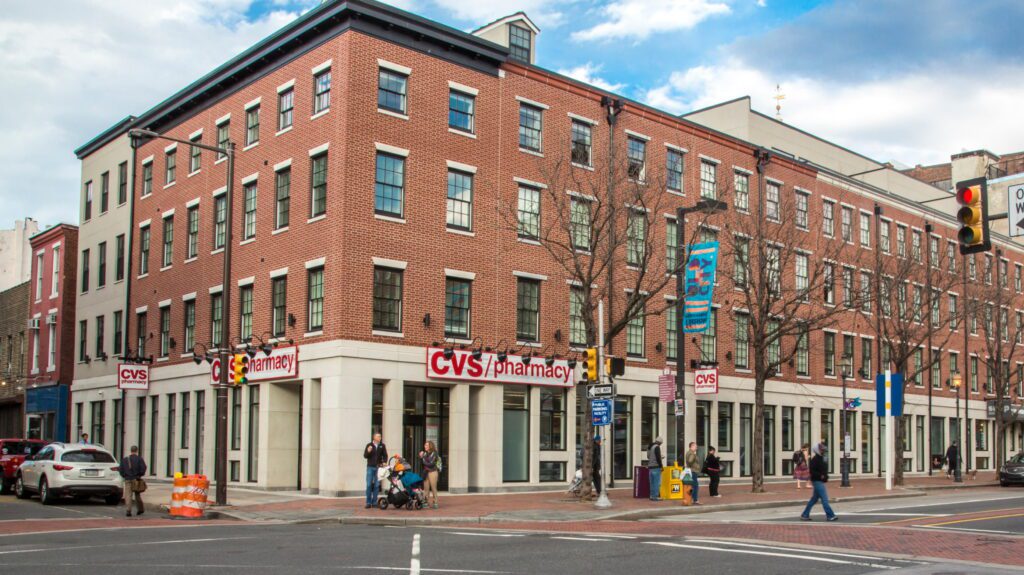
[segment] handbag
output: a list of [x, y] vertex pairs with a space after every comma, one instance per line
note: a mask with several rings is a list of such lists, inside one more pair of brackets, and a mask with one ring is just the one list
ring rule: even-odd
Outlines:
[[133, 487], [132, 489], [134, 492], [141, 493], [145, 492], [148, 488], [148, 486], [144, 479], [140, 478], [133, 481]]

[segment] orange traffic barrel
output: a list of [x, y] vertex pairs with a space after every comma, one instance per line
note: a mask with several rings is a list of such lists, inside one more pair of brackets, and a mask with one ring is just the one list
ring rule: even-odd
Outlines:
[[172, 517], [178, 517], [182, 516], [182, 511], [183, 505], [188, 489], [188, 479], [180, 474], [175, 474], [172, 490], [170, 507], [169, 512]]
[[207, 496], [210, 482], [205, 475], [191, 475], [186, 478], [187, 484], [181, 506], [178, 515], [184, 518], [196, 519], [202, 518], [208, 501]]

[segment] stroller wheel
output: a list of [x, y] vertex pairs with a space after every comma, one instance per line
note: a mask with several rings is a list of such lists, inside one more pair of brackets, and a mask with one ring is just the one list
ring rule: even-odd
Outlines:
[[415, 508], [418, 510], [422, 510], [424, 506], [424, 502], [420, 500], [416, 500], [415, 504]]
[[382, 497], [378, 499], [378, 505], [379, 509], [383, 510], [387, 509], [389, 504], [387, 500], [387, 499]]
[[406, 509], [409, 510], [413, 510], [415, 507], [415, 502], [411, 500], [406, 504]]

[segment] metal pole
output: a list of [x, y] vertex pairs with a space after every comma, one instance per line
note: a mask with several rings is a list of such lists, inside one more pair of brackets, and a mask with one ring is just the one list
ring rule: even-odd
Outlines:
[[[928, 246], [926, 263], [927, 269], [926, 281], [928, 314], [928, 324], [929, 328], [928, 337], [928, 350], [929, 380], [934, 369], [934, 364], [935, 360], [933, 346], [933, 336], [935, 329], [932, 316], [932, 310], [935, 303], [933, 300], [932, 281], [931, 273], [933, 268], [932, 255], [930, 247], [932, 239], [932, 226], [929, 222], [925, 222], [925, 231], [927, 235]], [[929, 381], [928, 387], [928, 414], [927, 412], [928, 426], [927, 442], [929, 459], [928, 466], [928, 475], [932, 476], [932, 467], [930, 463], [931, 448], [930, 443], [930, 434], [933, 405], [933, 392], [934, 382]], [[918, 442], [924, 442], [926, 438], [918, 438]]]
[[[876, 203], [873, 209], [875, 217], [875, 245], [879, 247], [875, 251], [876, 271], [874, 275], [876, 308], [875, 319], [875, 328], [877, 357], [876, 361], [878, 367], [875, 374], [882, 373], [889, 365], [882, 365], [882, 341], [883, 337], [881, 319], [882, 312], [881, 289], [882, 274], [880, 240], [880, 231], [882, 211], [882, 207]], [[878, 477], [882, 476], [881, 465], [881, 427], [880, 423], [876, 426], [879, 446], [879, 458]], [[875, 438], [868, 436], [868, 442], [873, 442]]]
[[[962, 274], [963, 322], [962, 329], [964, 337], [963, 353], [964, 357], [964, 369], [960, 387], [964, 390], [965, 398], [965, 412], [966, 406], [967, 380], [970, 376], [970, 368], [968, 312], [970, 301], [968, 290], [968, 275], [967, 270], [968, 264], [967, 255], [963, 253], [961, 276]], [[956, 409], [955, 416], [957, 420], [957, 450], [954, 471], [954, 482], [962, 482], [960, 463], [963, 447], [961, 439], [959, 407], [960, 389], [955, 390], [956, 398]]]
[[[960, 462], [962, 450], [962, 445], [960, 427], [958, 420], [957, 430], [956, 449], [954, 465], [954, 482], [958, 483], [962, 483], [962, 478], [960, 466]], [[960, 416], [960, 399], [959, 390], [957, 390], [956, 399], [956, 418], [959, 420]]]
[[885, 438], [886, 446], [885, 469], [885, 487], [887, 491], [892, 490], [893, 480], [893, 464], [895, 460], [894, 453], [894, 436], [892, 411], [891, 407], [892, 403], [891, 391], [892, 393], [891, 371], [887, 368], [885, 371], [885, 421], [886, 425]]
[[228, 407], [228, 370], [230, 354], [230, 320], [231, 268], [233, 213], [233, 190], [235, 145], [230, 141], [227, 145], [227, 173], [225, 209], [225, 242], [223, 254], [221, 332], [221, 340], [218, 349], [220, 360], [219, 385], [217, 389], [216, 403], [216, 460], [215, 469], [216, 491], [216, 505], [227, 505], [227, 467], [228, 451], [227, 447], [228, 423], [227, 419]]
[[[603, 384], [605, 380], [604, 365], [604, 311], [603, 300], [599, 300], [598, 307], [598, 381]], [[606, 478], [606, 471], [608, 468], [608, 451], [603, 448], [609, 442], [602, 442], [602, 465], [600, 476], [601, 492], [595, 504], [595, 508], [604, 509], [610, 508], [612, 504], [607, 495]], [[614, 397], [611, 402], [614, 408]]]
[[847, 427], [847, 384], [846, 367], [844, 364], [842, 375], [842, 407], [841, 416], [842, 436], [841, 438], [843, 453], [841, 461], [841, 487], [850, 487], [849, 468], [849, 443], [846, 439]]
[[684, 460], [682, 456], [685, 448], [685, 382], [686, 348], [685, 334], [683, 330], [683, 318], [686, 298], [684, 282], [686, 250], [685, 220], [686, 210], [681, 207], [676, 209], [677, 223], [676, 297], [675, 306], [676, 312], [677, 348], [677, 370], [675, 376], [676, 398], [683, 408], [682, 412], [674, 406], [676, 421], [676, 466]]

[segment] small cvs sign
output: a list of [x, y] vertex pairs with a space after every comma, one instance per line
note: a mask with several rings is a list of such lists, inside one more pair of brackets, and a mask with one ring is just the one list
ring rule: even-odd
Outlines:
[[122, 390], [149, 390], [149, 365], [122, 364], [118, 364], [118, 388]]
[[717, 366], [710, 368], [706, 368], [696, 369], [694, 373], [694, 394], [717, 394], [719, 390], [719, 380]]

